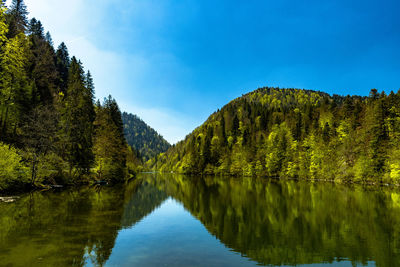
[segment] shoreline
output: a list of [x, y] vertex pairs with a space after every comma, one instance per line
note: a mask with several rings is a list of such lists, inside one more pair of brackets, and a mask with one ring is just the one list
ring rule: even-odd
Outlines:
[[[218, 175], [202, 174], [187, 174], [171, 172], [149, 171], [145, 171], [138, 174], [160, 174], [164, 175], [166, 174], [181, 175], [189, 177], [199, 177], [204, 178], [209, 177], [224, 178], [231, 179], [240, 178], [261, 179], [275, 181], [291, 181], [302, 182], [302, 181], [311, 183], [316, 182], [321, 182], [335, 184], [340, 185], [353, 186], [353, 185], [372, 188], [385, 188], [398, 189], [400, 188], [400, 184], [393, 184], [377, 182], [367, 182], [350, 180], [346, 181], [342, 181], [338, 180], [317, 178], [313, 179], [306, 179], [287, 177], [249, 176], [243, 176], [223, 174]], [[126, 180], [125, 182], [116, 183], [112, 184], [105, 181], [96, 181], [89, 183], [64, 184], [56, 185], [46, 185], [31, 187], [27, 188], [27, 190], [4, 191], [0, 191], [0, 203], [4, 202], [1, 198], [13, 197], [28, 193], [39, 191], [48, 191], [52, 190], [57, 191], [67, 190], [72, 188], [93, 187], [97, 186], [104, 187], [111, 187], [122, 184], [130, 182], [136, 180], [137, 176]]]

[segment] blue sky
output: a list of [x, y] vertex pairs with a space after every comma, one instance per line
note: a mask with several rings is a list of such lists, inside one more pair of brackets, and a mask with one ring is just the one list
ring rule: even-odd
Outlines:
[[371, 88], [388, 91], [400, 89], [400, 36], [399, 1], [301, 0], [281, 0], [277, 1], [247, 0], [238, 1], [232, 0], [130, 0], [73, 0], [65, 1], [43, 0], [25, 0], [31, 15], [37, 17], [51, 33], [56, 45], [65, 40], [71, 54], [76, 55], [93, 74], [95, 81], [97, 98], [102, 98], [110, 93], [117, 99], [121, 109], [138, 115], [173, 144], [180, 140], [207, 119], [210, 114], [234, 98], [263, 86], [293, 87], [325, 91], [329, 93], [367, 95]]

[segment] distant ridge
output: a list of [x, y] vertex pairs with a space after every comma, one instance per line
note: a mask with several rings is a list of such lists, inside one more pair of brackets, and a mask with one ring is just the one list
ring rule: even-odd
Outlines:
[[151, 158], [154, 157], [160, 153], [167, 151], [170, 146], [171, 146], [164, 138], [137, 116], [129, 113], [123, 112], [122, 117], [124, 128], [124, 133], [127, 141], [129, 145], [139, 152], [141, 157], [144, 162]]

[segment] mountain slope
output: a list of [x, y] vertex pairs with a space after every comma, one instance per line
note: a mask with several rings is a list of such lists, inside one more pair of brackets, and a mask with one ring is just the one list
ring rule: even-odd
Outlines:
[[378, 94], [377, 90], [371, 90], [370, 97], [329, 95], [325, 93], [307, 90], [270, 88], [261, 88], [232, 101], [209, 117], [205, 123], [196, 129], [182, 141], [172, 147], [165, 153], [150, 162], [154, 169], [184, 173], [241, 175], [252, 176], [279, 176], [316, 179], [356, 180], [360, 181], [398, 183], [400, 175], [400, 95], [392, 92], [388, 97], [384, 92]]
[[139, 152], [142, 157], [142, 161], [146, 161], [160, 153], [167, 151], [170, 146], [170, 144], [159, 134], [138, 117], [135, 115], [124, 112], [123, 111], [122, 118], [124, 126], [124, 133], [127, 141], [129, 145]]

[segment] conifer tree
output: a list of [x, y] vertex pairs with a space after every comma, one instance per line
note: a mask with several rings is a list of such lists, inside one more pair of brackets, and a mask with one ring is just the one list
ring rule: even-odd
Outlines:
[[43, 39], [44, 37], [44, 29], [40, 21], [39, 22], [36, 18], [32, 18], [29, 24], [28, 34], [29, 32], [29, 34], [37, 37]]
[[9, 30], [8, 35], [9, 39], [14, 37], [20, 33], [25, 33], [26, 29], [27, 29], [28, 23], [27, 15], [29, 14], [27, 10], [26, 6], [23, 0], [13, 0], [10, 8], [8, 12], [8, 18]]
[[50, 32], [47, 31], [45, 37], [46, 42], [51, 46], [52, 50], [54, 50], [54, 45]]
[[[93, 77], [92, 76], [90, 71], [89, 70], [86, 74], [85, 79], [85, 85], [87, 89], [87, 91], [93, 98], [95, 88], [94, 87]], [[93, 99], [92, 100], [93, 102]]]
[[41, 22], [33, 18], [31, 21], [29, 30], [30, 34], [30, 40], [32, 57], [30, 61], [30, 72], [31, 78], [34, 82], [35, 88], [33, 103], [35, 105], [42, 103], [47, 104], [53, 102], [54, 95], [56, 94], [57, 82], [57, 78], [58, 76], [55, 59], [55, 53], [53, 48], [45, 38], [43, 28]]
[[104, 106], [108, 111], [113, 122], [116, 126], [118, 131], [121, 142], [125, 142], [125, 138], [123, 132], [123, 124], [121, 116], [121, 112], [116, 101], [111, 97], [113, 96], [109, 95], [108, 98], [106, 98], [104, 102]]
[[70, 62], [70, 60], [68, 50], [64, 42], [62, 42], [59, 46], [56, 52], [56, 67], [58, 74], [58, 82], [57, 82], [59, 90], [64, 94], [66, 93], [68, 81], [68, 73]]
[[63, 105], [61, 117], [62, 146], [64, 159], [65, 158], [70, 166], [70, 174], [72, 174], [73, 167], [82, 173], [88, 172], [93, 162], [92, 144], [93, 124], [95, 117], [93, 102], [93, 92], [86, 87], [85, 86], [85, 78], [82, 65], [80, 61], [73, 57], [69, 69], [69, 78], [67, 91], [63, 101]]
[[387, 134], [385, 122], [386, 113], [386, 109], [384, 101], [385, 99], [385, 95], [380, 96], [373, 90], [371, 90], [372, 99], [371, 107], [372, 105], [371, 127], [370, 132], [371, 136], [370, 147], [370, 153], [374, 174], [378, 175], [382, 178], [382, 173], [384, 170], [386, 158], [386, 146]]

